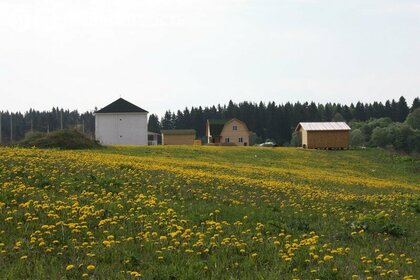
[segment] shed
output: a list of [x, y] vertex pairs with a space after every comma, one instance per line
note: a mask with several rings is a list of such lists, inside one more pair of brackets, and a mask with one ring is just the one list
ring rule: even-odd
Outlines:
[[110, 104], [95, 112], [95, 137], [101, 144], [108, 145], [148, 145], [147, 116], [147, 111], [121, 98], [120, 98]]
[[156, 132], [148, 131], [148, 145], [150, 146], [154, 146], [159, 145], [160, 142], [161, 144], [161, 134]]
[[172, 130], [161, 130], [162, 136], [162, 144], [165, 145], [193, 145], [196, 137], [196, 131], [193, 129], [174, 129]]
[[349, 147], [349, 137], [351, 128], [344, 122], [300, 122], [295, 130], [299, 133], [300, 145], [305, 148], [343, 149]]

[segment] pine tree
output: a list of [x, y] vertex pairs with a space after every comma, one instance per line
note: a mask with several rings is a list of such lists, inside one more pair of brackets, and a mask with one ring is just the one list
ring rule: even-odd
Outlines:
[[[260, 139], [272, 138], [279, 144], [290, 143], [293, 132], [299, 121], [319, 121], [344, 120], [348, 122], [355, 120], [366, 120], [370, 118], [378, 118], [389, 117], [396, 121], [404, 121], [410, 110], [411, 112], [420, 107], [420, 101], [418, 97], [413, 100], [413, 104], [409, 110], [405, 98], [401, 97], [398, 101], [388, 101], [384, 104], [376, 102], [369, 104], [361, 103], [346, 105], [328, 103], [324, 104], [317, 104], [313, 102], [276, 104], [275, 102], [260, 102], [256, 103], [248, 102], [235, 103], [231, 101], [226, 105], [215, 105], [208, 107], [192, 107], [174, 112], [166, 111], [160, 122], [158, 116], [153, 114], [149, 116], [148, 130], [158, 132], [163, 128], [167, 129], [182, 128], [192, 128], [196, 130], [199, 137], [205, 136], [206, 119], [226, 119], [235, 117], [245, 122], [250, 130], [256, 133]], [[10, 116], [13, 115], [13, 137], [16, 142], [22, 139], [26, 133], [32, 130], [44, 132], [60, 129], [60, 122], [61, 112], [63, 112], [63, 126], [69, 128], [82, 128], [86, 134], [93, 138], [95, 131], [95, 117], [92, 111], [81, 114], [76, 111], [70, 111], [55, 107], [47, 111], [39, 111], [31, 109], [23, 114], [19, 113], [2, 112], [2, 143], [8, 143], [10, 139]]]
[[164, 116], [161, 121], [162, 130], [163, 129], [174, 129], [174, 125], [172, 117], [172, 114], [170, 110], [169, 110], [167, 111], [166, 111]]
[[161, 124], [160, 124], [158, 116], [154, 114], [152, 114], [149, 116], [148, 125], [148, 131], [154, 132], [156, 133], [160, 133], [161, 128]]
[[406, 118], [409, 113], [409, 109], [406, 102], [405, 98], [402, 95], [399, 99], [399, 101], [397, 107], [397, 121], [400, 122], [404, 122]]
[[360, 102], [359, 101], [356, 105], [354, 113], [354, 118], [357, 120], [362, 121], [366, 121], [367, 119], [364, 105]]
[[418, 108], [420, 108], [420, 98], [418, 97], [416, 97], [413, 101], [411, 108], [410, 107], [410, 112], [412, 112]]

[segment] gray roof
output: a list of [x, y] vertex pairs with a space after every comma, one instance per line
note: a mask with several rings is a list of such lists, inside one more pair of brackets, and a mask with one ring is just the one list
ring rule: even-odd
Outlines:
[[347, 130], [351, 130], [351, 128], [344, 122], [300, 122], [296, 128], [296, 132], [301, 126], [304, 130], [309, 131], [328, 131]]
[[193, 129], [173, 129], [171, 130], [161, 130], [162, 135], [163, 134], [170, 135], [183, 135], [196, 134], [196, 131]]

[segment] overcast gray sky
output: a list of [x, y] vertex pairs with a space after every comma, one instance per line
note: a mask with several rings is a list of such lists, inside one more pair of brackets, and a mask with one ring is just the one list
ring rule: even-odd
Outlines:
[[290, 101], [338, 102], [343, 103], [392, 99], [404, 95], [409, 103], [420, 94], [420, 0], [353, 0], [349, 1], [331, 0], [165, 0], [0, 0], [0, 110], [25, 111], [32, 107], [39, 110], [50, 109], [54, 106], [83, 111], [104, 106], [121, 96], [152, 113], [162, 114], [167, 108], [172, 110], [201, 105], [225, 104], [231, 99], [236, 102], [245, 101], [274, 101], [281, 104]]

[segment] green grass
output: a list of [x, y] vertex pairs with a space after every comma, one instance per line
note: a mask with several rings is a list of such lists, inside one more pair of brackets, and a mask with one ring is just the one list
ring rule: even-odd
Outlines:
[[[5, 279], [78, 279], [84, 277], [94, 279], [129, 279], [137, 276], [146, 279], [348, 279], [365, 279], [369, 278], [401, 279], [405, 276], [419, 277], [420, 238], [420, 162], [416, 159], [388, 153], [378, 149], [335, 151], [304, 150], [291, 148], [227, 147], [165, 147], [111, 147], [98, 150], [69, 151], [5, 148], [0, 148], [0, 264], [0, 274]], [[87, 270], [88, 265], [95, 265], [94, 270]], [[74, 265], [72, 269], [66, 270], [67, 265]]]
[[26, 135], [25, 139], [19, 142], [19, 145], [23, 147], [51, 148], [66, 149], [74, 150], [83, 149], [93, 149], [101, 147], [99, 143], [95, 141], [90, 139], [85, 135], [81, 132], [75, 129], [65, 129], [61, 130], [54, 131], [50, 133], [36, 132], [30, 133]]

